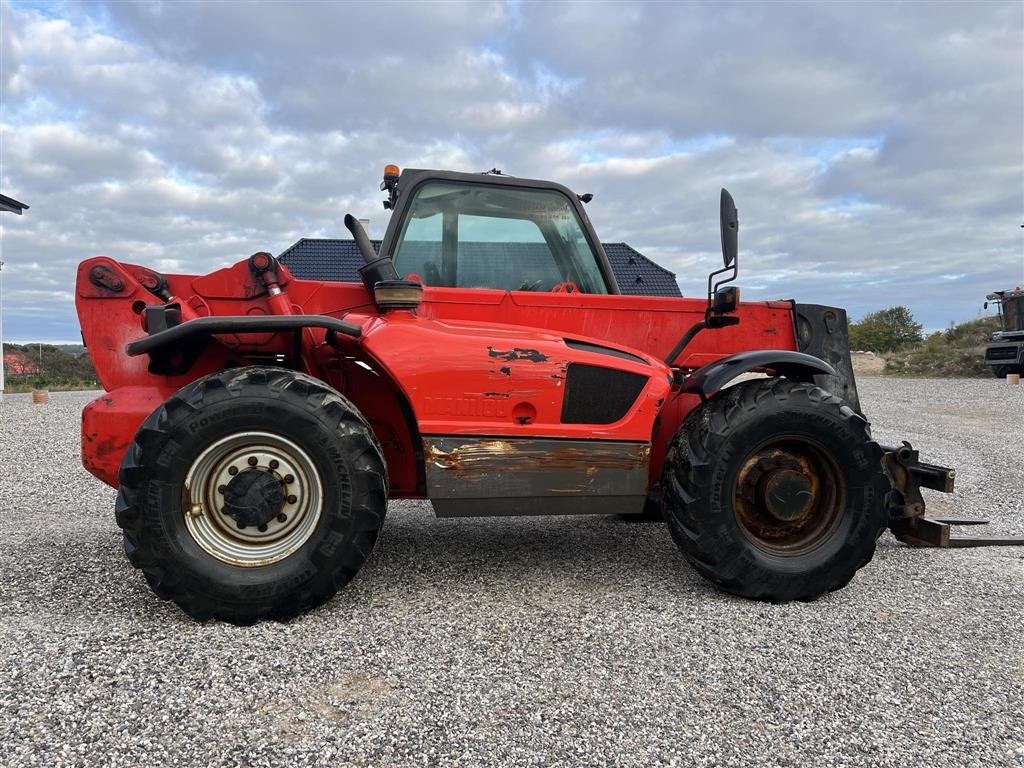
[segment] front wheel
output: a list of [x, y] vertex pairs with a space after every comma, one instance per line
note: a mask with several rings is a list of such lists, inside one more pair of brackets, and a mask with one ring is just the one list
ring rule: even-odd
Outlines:
[[676, 543], [701, 574], [730, 593], [768, 601], [809, 600], [844, 586], [873, 556], [876, 541], [888, 522], [883, 500], [891, 486], [882, 469], [880, 447], [871, 440], [867, 422], [836, 397], [814, 385], [783, 379], [748, 381], [726, 389], [688, 415], [667, 454], [662, 482], [665, 492], [665, 516]]
[[285, 369], [249, 367], [216, 373], [192, 383], [168, 399], [142, 424], [124, 459], [119, 476], [117, 520], [123, 530], [126, 553], [159, 596], [175, 601], [186, 613], [200, 619], [217, 618], [245, 625], [265, 618], [285, 620], [324, 602], [353, 577], [372, 549], [386, 512], [387, 480], [381, 450], [369, 426], [348, 400], [316, 379]]

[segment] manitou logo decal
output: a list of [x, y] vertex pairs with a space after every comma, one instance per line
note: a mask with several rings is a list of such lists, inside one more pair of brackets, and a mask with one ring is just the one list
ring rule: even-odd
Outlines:
[[424, 399], [424, 410], [427, 415], [440, 416], [500, 418], [509, 416], [509, 407], [506, 400], [496, 398], [480, 397], [467, 397], [428, 397]]

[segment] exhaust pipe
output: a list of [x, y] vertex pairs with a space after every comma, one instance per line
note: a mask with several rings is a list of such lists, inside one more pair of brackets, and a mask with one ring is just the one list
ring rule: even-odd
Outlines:
[[374, 296], [374, 288], [378, 282], [387, 281], [398, 281], [400, 278], [390, 259], [386, 257], [381, 257], [377, 255], [360, 221], [350, 214], [346, 214], [343, 222], [352, 235], [365, 263], [359, 270], [363, 283], [371, 297]]

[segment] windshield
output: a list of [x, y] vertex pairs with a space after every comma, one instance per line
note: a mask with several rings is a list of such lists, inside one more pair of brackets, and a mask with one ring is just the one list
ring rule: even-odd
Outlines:
[[1024, 296], [1011, 298], [1003, 298], [1002, 303], [1003, 325], [1005, 331], [1019, 331], [1024, 330]]
[[554, 190], [511, 189], [466, 183], [430, 181], [417, 188], [392, 257], [399, 275], [417, 274], [426, 285], [454, 287], [546, 291], [569, 282], [585, 293], [609, 293], [596, 256], [568, 199]]

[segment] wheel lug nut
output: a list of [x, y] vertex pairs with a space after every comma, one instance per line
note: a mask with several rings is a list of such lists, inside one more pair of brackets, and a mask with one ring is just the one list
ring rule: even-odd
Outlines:
[[226, 485], [219, 485], [217, 491], [218, 489], [218, 493], [222, 494], [226, 493], [227, 487]]
[[295, 504], [297, 501], [297, 496], [293, 494], [287, 497], [287, 502], [290, 504]]
[[258, 526], [258, 531], [262, 532], [266, 532], [268, 527], [265, 523], [262, 525]]
[[237, 467], [233, 466], [230, 466], [227, 472], [231, 475], [236, 475], [239, 471]]
[[242, 523], [238, 522], [240, 523], [237, 523], [237, 528], [240, 530], [242, 530], [246, 528], [246, 525]]
[[251, 466], [255, 467], [258, 463], [258, 459], [256, 456], [252, 456], [248, 458], [247, 463]]
[[289, 474], [284, 477], [284, 480], [285, 484], [290, 484], [294, 482], [295, 480], [294, 476], [290, 474]]
[[283, 513], [279, 513], [276, 518], [279, 523], [285, 523], [287, 520], [287, 515]]
[[276, 460], [270, 460], [269, 465], [270, 469], [277, 469], [279, 466], [279, 462]]

